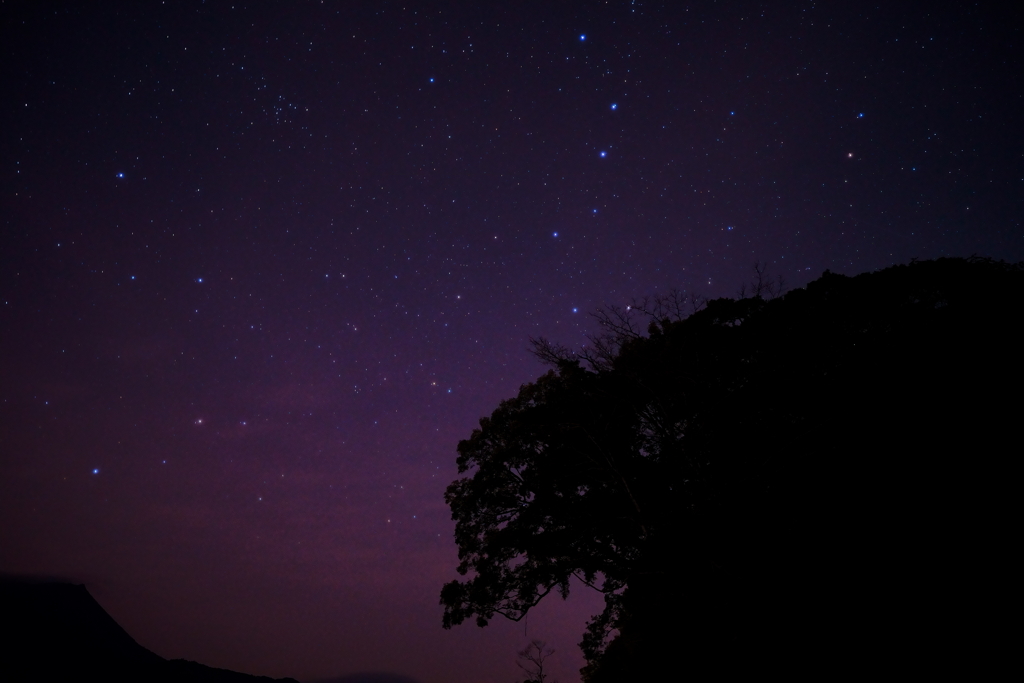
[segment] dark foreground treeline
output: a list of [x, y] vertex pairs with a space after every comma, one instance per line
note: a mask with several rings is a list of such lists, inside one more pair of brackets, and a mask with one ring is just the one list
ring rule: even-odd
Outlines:
[[1016, 612], [1019, 532], [1017, 463], [1022, 454], [1024, 268], [980, 259], [940, 259], [852, 277], [830, 274], [782, 297], [715, 301], [683, 320], [654, 320], [645, 336], [618, 329], [613, 354], [587, 362], [550, 344], [541, 349], [558, 367], [497, 409], [460, 448], [460, 466], [470, 475], [448, 488], [466, 581], [450, 583], [442, 595], [448, 625], [501, 612], [517, 618], [548, 589], [559, 590], [573, 573], [607, 590], [608, 610], [594, 621], [583, 643], [592, 663], [583, 672], [588, 683], [759, 675], [826, 678], [844, 675], [919, 675], [926, 672], [976, 676], [1006, 660], [1013, 631], [1006, 625]]
[[[1024, 270], [994, 262], [945, 259], [902, 266], [852, 278], [830, 274], [776, 301], [721, 301], [624, 354], [638, 375], [671, 394], [699, 357], [711, 368], [700, 382], [708, 400], [695, 417], [688, 445], [716, 471], [703, 537], [688, 549], [685, 514], [659, 563], [678, 568], [694, 563], [693, 572], [676, 572], [669, 580], [635, 581], [622, 638], [591, 680], [629, 680], [637, 659], [668, 657], [681, 672], [687, 668], [769, 670], [830, 676], [846, 672], [915, 675], [928, 670], [977, 674], [1006, 656], [1010, 636], [1001, 623], [1016, 591], [1015, 537], [1020, 539], [1016, 474], [1021, 453], [1024, 305]], [[706, 563], [687, 562], [688, 554], [706, 551]]]
[[296, 682], [291, 679], [272, 679], [209, 667], [186, 660], [167, 660], [141, 646], [93, 599], [84, 586], [67, 583], [0, 578], [0, 616], [3, 636], [0, 640], [0, 680], [16, 683], [32, 681], [97, 681], [116, 683], [270, 683], [274, 680]]

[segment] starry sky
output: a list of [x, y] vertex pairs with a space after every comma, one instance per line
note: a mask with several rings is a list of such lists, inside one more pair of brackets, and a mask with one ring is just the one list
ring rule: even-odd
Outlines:
[[595, 328], [589, 310], [674, 288], [705, 296], [734, 296], [757, 260], [797, 288], [828, 270], [853, 274], [919, 258], [980, 255], [1015, 261], [1024, 259], [1021, 17], [972, 3], [626, 2], [134, 2], [128, 3], [4, 2], [0, 14], [0, 572], [66, 577], [82, 583], [141, 644], [162, 655], [258, 674], [310, 679], [386, 670], [428, 683], [515, 680], [515, 652], [536, 636], [554, 646], [553, 673], [565, 683], [577, 680], [584, 619], [600, 610], [600, 596], [578, 585], [568, 601], [549, 598], [527, 622], [441, 629], [440, 586], [455, 576], [456, 550], [443, 490], [455, 476], [455, 445], [500, 401], [545, 370], [527, 351], [531, 335], [579, 346]]

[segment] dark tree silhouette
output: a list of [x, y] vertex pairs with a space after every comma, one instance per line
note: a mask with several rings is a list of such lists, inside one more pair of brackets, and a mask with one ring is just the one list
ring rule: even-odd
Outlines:
[[544, 670], [544, 665], [547, 660], [555, 651], [547, 646], [546, 642], [534, 638], [524, 649], [517, 653], [517, 665], [530, 677], [522, 683], [545, 683], [547, 676]]
[[940, 259], [849, 278], [826, 272], [818, 281], [782, 296], [779, 282], [756, 289], [761, 296], [703, 302], [678, 293], [597, 314], [607, 334], [579, 353], [538, 339], [535, 350], [555, 368], [504, 402], [458, 447], [461, 478], [447, 488], [464, 580], [450, 582], [441, 590], [446, 628], [473, 617], [482, 626], [497, 613], [517, 621], [552, 590], [566, 597], [572, 576], [605, 593], [606, 609], [592, 620], [581, 644], [589, 663], [583, 675], [590, 682], [652, 679], [674, 669], [705, 676], [764, 670], [815, 673], [827, 666], [868, 671], [886, 661], [920, 669], [923, 662], [977, 661], [977, 647], [999, 643], [1000, 634], [984, 629], [983, 606], [1008, 587], [1014, 563], [1003, 539], [1016, 536], [1016, 498], [1007, 487], [1019, 440], [1024, 268], [982, 259]]

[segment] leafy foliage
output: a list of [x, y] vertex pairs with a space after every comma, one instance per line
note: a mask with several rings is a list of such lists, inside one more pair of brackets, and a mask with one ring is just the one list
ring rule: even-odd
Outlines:
[[[581, 644], [590, 664], [584, 672], [589, 681], [624, 679], [637, 675], [636, 661], [653, 662], [652, 652], [673, 648], [666, 633], [709, 660], [713, 641], [769, 642], [763, 615], [787, 613], [787, 628], [822, 617], [818, 595], [828, 593], [833, 608], [857, 611], [876, 604], [898, 567], [921, 567], [940, 544], [932, 530], [919, 532], [912, 544], [897, 539], [922, 506], [935, 511], [931, 522], [949, 515], [949, 503], [934, 493], [951, 485], [951, 463], [969, 443], [992, 449], [999, 438], [977, 435], [979, 424], [998, 434], [1008, 408], [992, 399], [993, 385], [1023, 373], [1017, 348], [1024, 298], [1024, 268], [980, 259], [942, 259], [849, 278], [827, 272], [806, 288], [781, 296], [781, 284], [758, 271], [754, 297], [703, 302], [676, 294], [598, 313], [607, 334], [579, 353], [539, 340], [536, 354], [556, 367], [503, 403], [458, 447], [460, 478], [445, 493], [456, 525], [462, 580], [448, 583], [441, 593], [446, 628], [473, 617], [481, 627], [497, 613], [517, 621], [552, 590], [566, 597], [572, 576], [606, 593], [606, 610], [592, 620]], [[883, 578], [874, 563], [885, 561], [893, 569]], [[842, 594], [834, 592], [837, 580], [851, 586]], [[646, 336], [637, 324], [647, 318]]]

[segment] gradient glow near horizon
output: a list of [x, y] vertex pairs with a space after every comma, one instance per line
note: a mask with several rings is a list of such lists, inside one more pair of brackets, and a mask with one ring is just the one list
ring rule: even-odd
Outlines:
[[977, 254], [1012, 260], [1024, 258], [1020, 60], [1007, 18], [972, 7], [925, 16], [896, 6], [860, 11], [810, 5], [758, 10], [556, 3], [534, 14], [476, 4], [424, 7], [166, 5], [150, 1], [116, 9], [62, 3], [4, 9], [0, 41], [5, 46], [0, 326], [0, 571], [67, 576], [83, 582], [135, 639], [159, 654], [257, 674], [310, 679], [385, 670], [427, 683], [514, 680], [516, 651], [535, 636], [555, 647], [552, 674], [564, 683], [578, 680], [583, 623], [601, 608], [601, 597], [577, 585], [567, 604], [548, 597], [525, 623], [441, 630], [438, 594], [458, 563], [443, 489], [456, 477], [455, 447], [496, 404], [545, 371], [526, 350], [531, 336], [579, 346], [595, 328], [586, 311], [675, 287], [707, 296], [734, 295], [759, 260], [795, 288], [829, 270], [852, 274], [918, 258]]

